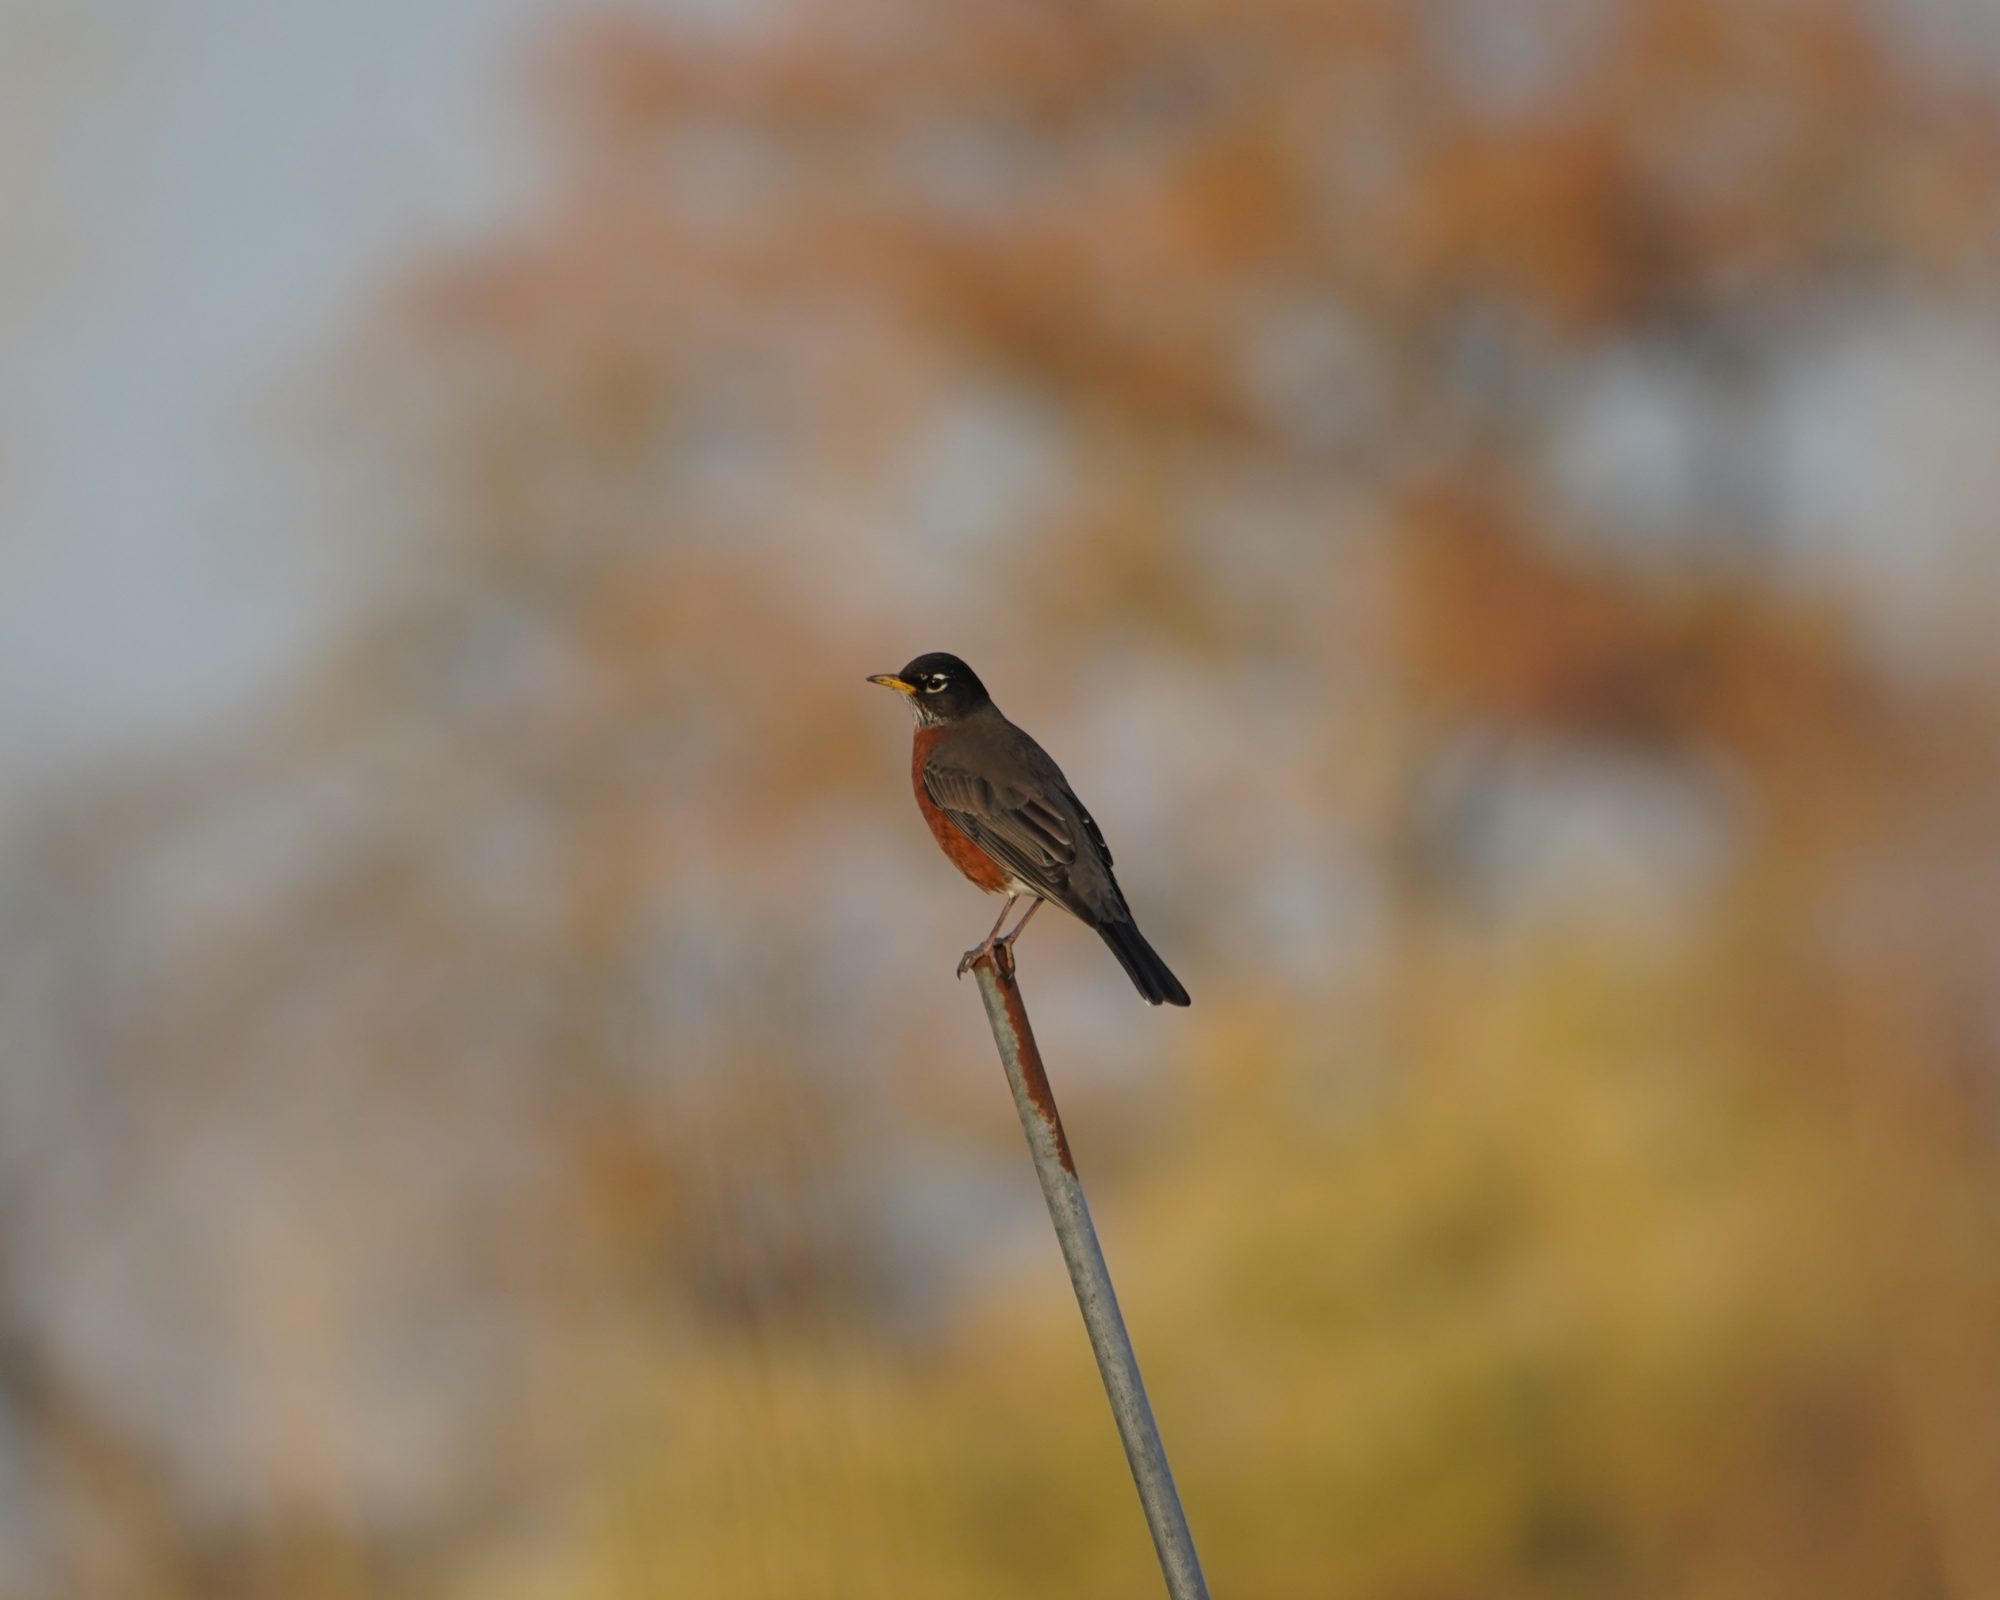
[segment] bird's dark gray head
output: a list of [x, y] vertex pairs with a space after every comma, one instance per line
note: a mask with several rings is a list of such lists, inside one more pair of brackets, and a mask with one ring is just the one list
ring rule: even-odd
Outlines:
[[930, 725], [957, 719], [990, 703], [990, 697], [974, 671], [960, 659], [946, 652], [932, 652], [916, 657], [897, 673], [872, 676], [868, 681], [897, 690], [908, 698], [917, 720]]

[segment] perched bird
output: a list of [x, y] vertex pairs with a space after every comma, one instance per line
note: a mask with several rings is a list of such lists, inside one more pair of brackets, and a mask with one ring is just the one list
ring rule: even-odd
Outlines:
[[[897, 673], [876, 675], [867, 680], [905, 695], [915, 716], [912, 777], [918, 806], [945, 855], [980, 889], [1008, 896], [1000, 916], [982, 944], [964, 955], [959, 974], [997, 946], [1009, 949], [1044, 900], [1058, 905], [1098, 932], [1149, 1004], [1189, 1005], [1188, 993], [1138, 930], [1112, 872], [1112, 858], [1099, 829], [1055, 763], [1034, 740], [1001, 713], [972, 669], [954, 655], [939, 652], [919, 656]], [[1002, 939], [999, 932], [1020, 896], [1034, 901], [1011, 933]]]

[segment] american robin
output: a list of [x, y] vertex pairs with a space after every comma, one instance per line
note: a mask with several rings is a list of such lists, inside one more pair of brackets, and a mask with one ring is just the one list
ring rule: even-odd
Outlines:
[[[1055, 763], [1034, 740], [1000, 713], [975, 673], [960, 658], [941, 652], [919, 656], [895, 674], [875, 675], [868, 680], [907, 696], [916, 720], [912, 775], [918, 807], [947, 857], [980, 889], [1008, 897], [985, 942], [964, 955], [959, 974], [998, 945], [1009, 949], [1044, 901], [1059, 905], [1100, 934], [1149, 1004], [1189, 1005], [1189, 995], [1140, 933], [1112, 872], [1112, 857], [1096, 824]], [[1007, 916], [1024, 894], [1034, 901], [1010, 935], [999, 937]]]

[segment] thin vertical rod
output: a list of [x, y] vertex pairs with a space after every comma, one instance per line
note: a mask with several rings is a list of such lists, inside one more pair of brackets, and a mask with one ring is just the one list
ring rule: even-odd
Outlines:
[[1207, 1600], [1208, 1591], [1056, 1105], [1014, 977], [1010, 948], [1003, 945], [986, 952], [972, 965], [1009, 1084], [1158, 1555], [1170, 1600]]

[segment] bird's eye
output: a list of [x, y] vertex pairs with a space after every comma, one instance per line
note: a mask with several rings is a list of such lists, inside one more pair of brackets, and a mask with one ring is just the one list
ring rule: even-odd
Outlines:
[[942, 690], [947, 686], [948, 678], [944, 673], [934, 673], [925, 678], [925, 688], [927, 692], [937, 692]]

